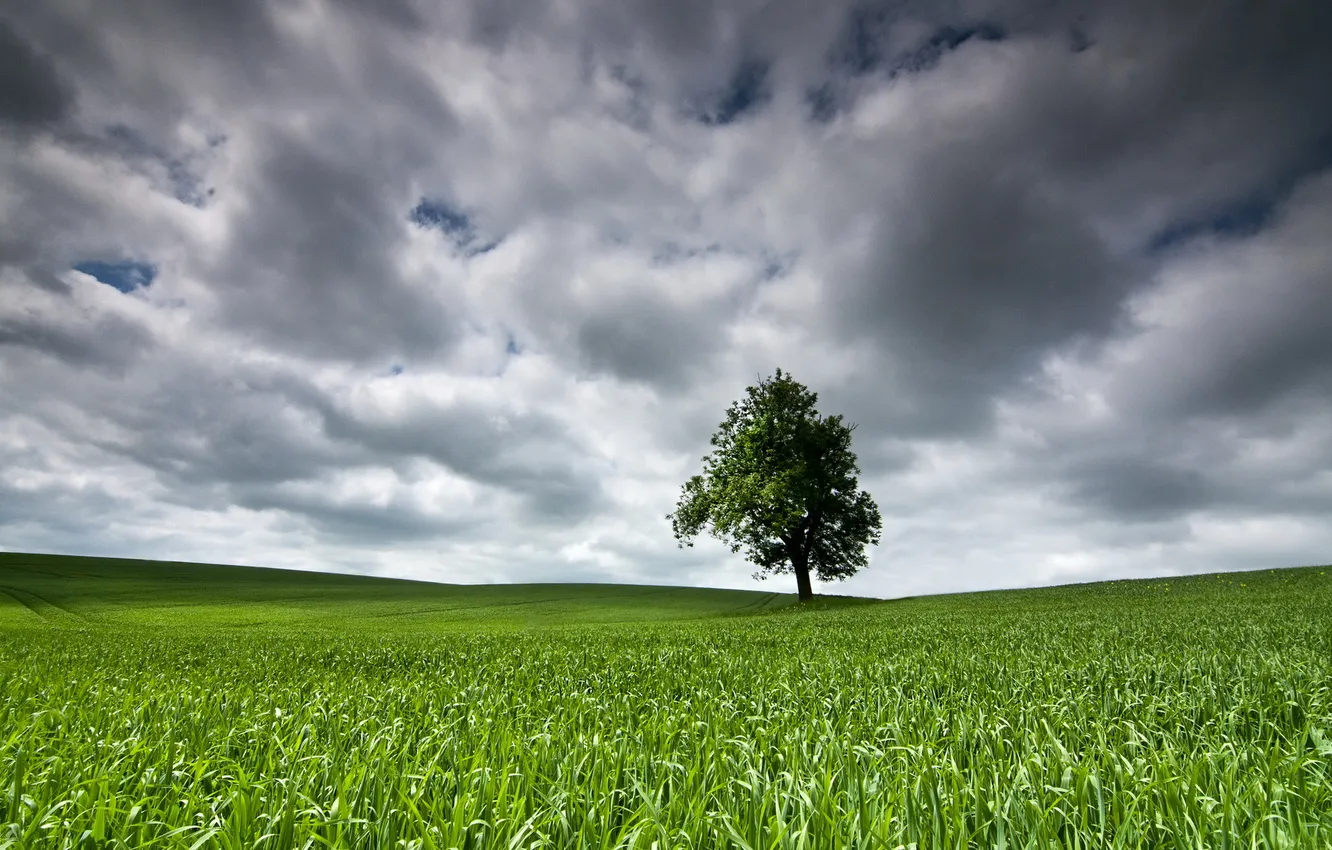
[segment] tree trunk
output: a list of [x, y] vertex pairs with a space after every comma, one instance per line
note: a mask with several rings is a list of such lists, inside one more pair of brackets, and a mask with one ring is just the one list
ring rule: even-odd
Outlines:
[[809, 601], [813, 598], [812, 587], [807, 562], [807, 558], [802, 552], [799, 558], [792, 558], [794, 571], [796, 575], [798, 587], [798, 597], [801, 602]]

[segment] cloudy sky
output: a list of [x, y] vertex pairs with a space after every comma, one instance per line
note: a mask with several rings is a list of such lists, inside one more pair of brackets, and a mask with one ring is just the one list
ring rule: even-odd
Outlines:
[[174, 3], [7, 3], [0, 27], [0, 549], [149, 557], [372, 573], [450, 581], [621, 581], [795, 590], [789, 576], [761, 585], [718, 543], [677, 550], [665, 518], [731, 400], [780, 365], [820, 394], [820, 408], [858, 423], [854, 446], [886, 524], [868, 571], [827, 591], [889, 595], [1332, 562], [1332, 5], [1325, 1], [855, 2], [848, 0], [196, 0]]

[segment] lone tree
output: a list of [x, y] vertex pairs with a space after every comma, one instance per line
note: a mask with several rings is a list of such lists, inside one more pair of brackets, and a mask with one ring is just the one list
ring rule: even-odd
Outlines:
[[744, 399], [732, 404], [711, 443], [715, 450], [703, 458], [704, 472], [687, 480], [674, 513], [667, 515], [680, 546], [693, 546], [693, 538], [709, 524], [713, 535], [758, 566], [755, 577], [795, 572], [800, 601], [812, 599], [811, 570], [822, 581], [845, 579], [867, 565], [866, 545], [880, 542], [881, 514], [869, 493], [858, 489], [856, 458], [850, 447], [853, 425], [844, 425], [841, 416], [821, 416], [815, 408], [817, 395], [778, 368], [776, 375], [748, 388]]

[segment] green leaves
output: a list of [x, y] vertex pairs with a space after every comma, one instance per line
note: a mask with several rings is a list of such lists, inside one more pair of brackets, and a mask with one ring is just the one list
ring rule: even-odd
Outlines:
[[840, 415], [822, 417], [816, 409], [817, 395], [779, 369], [774, 376], [746, 389], [746, 396], [731, 405], [711, 441], [714, 450], [703, 459], [704, 471], [686, 482], [675, 512], [668, 516], [680, 546], [692, 545], [693, 538], [706, 529], [737, 553], [743, 552], [759, 569], [756, 575], [809, 570], [823, 580], [845, 579], [867, 565], [866, 546], [878, 542], [882, 518], [870, 495], [858, 489], [858, 466], [850, 445], [853, 426], [845, 425]]

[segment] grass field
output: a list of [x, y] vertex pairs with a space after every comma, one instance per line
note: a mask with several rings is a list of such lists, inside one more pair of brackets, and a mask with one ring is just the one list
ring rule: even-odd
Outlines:
[[614, 586], [460, 587], [236, 568], [0, 555], [0, 847], [732, 848], [1061, 847], [1326, 847], [1332, 836], [1332, 568], [1309, 568], [875, 602], [830, 599], [802, 608], [778, 594]]
[[172, 629], [264, 627], [278, 629], [392, 632], [484, 630], [690, 618], [751, 613], [794, 604], [795, 595], [671, 587], [577, 584], [495, 585], [450, 585], [345, 575], [228, 566], [0, 553], [0, 624], [56, 622], [94, 626], [155, 626]]

